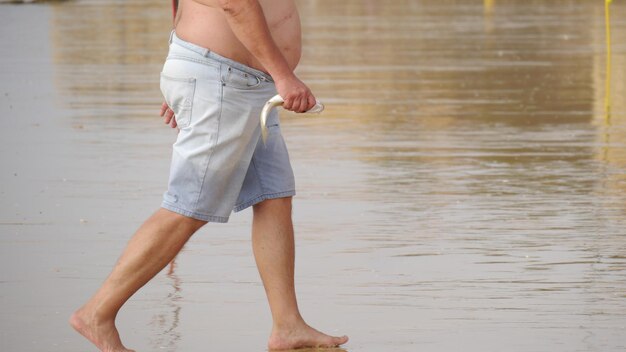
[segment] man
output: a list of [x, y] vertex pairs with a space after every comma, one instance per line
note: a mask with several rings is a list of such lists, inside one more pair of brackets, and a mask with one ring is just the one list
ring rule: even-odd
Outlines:
[[270, 350], [336, 346], [347, 342], [347, 336], [335, 337], [324, 334], [308, 326], [299, 313], [294, 288], [294, 243], [291, 216], [291, 197], [295, 194], [293, 175], [275, 111], [268, 119], [269, 135], [266, 146], [260, 140], [259, 115], [264, 102], [278, 92], [285, 100], [284, 109], [303, 113], [315, 105], [315, 98], [308, 88], [292, 73], [301, 56], [300, 22], [294, 0], [181, 0], [170, 42], [170, 51], [161, 75], [161, 89], [172, 112], [164, 112], [167, 121], [180, 129], [174, 145], [169, 185], [161, 207], [138, 229], [108, 277], [91, 299], [71, 316], [70, 325], [104, 352], [132, 351], [123, 346], [115, 325], [116, 314], [124, 303], [173, 259], [194, 232], [208, 222], [226, 222], [233, 208], [238, 211], [253, 205], [252, 237], [254, 254], [271, 309], [273, 325], [268, 344]]

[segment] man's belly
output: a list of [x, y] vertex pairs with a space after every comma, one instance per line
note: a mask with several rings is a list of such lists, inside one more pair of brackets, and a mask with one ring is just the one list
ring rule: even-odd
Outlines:
[[[232, 31], [222, 10], [218, 8], [200, 4], [191, 0], [183, 0], [179, 9], [181, 17], [175, 27], [177, 35], [182, 39], [209, 49], [218, 54], [259, 70], [267, 72], [260, 62], [253, 56], [237, 38]], [[300, 19], [293, 0], [276, 1], [272, 0], [260, 0], [272, 37], [286, 59], [292, 70], [297, 66], [301, 56], [301, 40]]]

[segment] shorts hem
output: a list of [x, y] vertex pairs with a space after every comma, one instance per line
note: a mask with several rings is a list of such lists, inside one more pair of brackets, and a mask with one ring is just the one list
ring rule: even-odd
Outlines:
[[237, 212], [241, 211], [251, 206], [261, 202], [265, 200], [272, 199], [282, 198], [294, 196], [296, 193], [294, 189], [289, 191], [279, 192], [275, 193], [263, 194], [245, 202], [235, 206], [234, 211]]
[[203, 221], [220, 223], [224, 223], [228, 222], [229, 218], [230, 217], [215, 216], [203, 214], [196, 212], [189, 211], [175, 206], [169, 203], [164, 201], [161, 205], [162, 208], [166, 209], [184, 216], [192, 218]]

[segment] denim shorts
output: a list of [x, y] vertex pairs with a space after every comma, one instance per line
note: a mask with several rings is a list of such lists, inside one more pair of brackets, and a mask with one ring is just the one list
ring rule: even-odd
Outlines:
[[295, 196], [295, 182], [286, 146], [281, 134], [277, 111], [273, 110], [267, 121], [269, 135], [265, 144], [261, 141], [259, 117], [264, 103], [276, 93], [275, 85], [271, 77], [265, 73], [216, 54], [207, 49], [181, 39], [171, 32], [169, 52], [160, 77], [160, 87], [166, 102], [175, 114], [179, 132], [173, 150], [168, 189], [164, 194], [162, 207], [188, 217], [211, 222], [227, 222], [232, 210], [239, 211], [267, 199]]

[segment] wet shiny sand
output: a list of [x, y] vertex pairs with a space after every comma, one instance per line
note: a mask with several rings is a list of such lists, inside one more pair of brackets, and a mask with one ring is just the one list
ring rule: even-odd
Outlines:
[[[298, 241], [297, 278], [301, 308], [311, 324], [327, 332], [350, 335], [349, 351], [623, 351], [626, 347], [626, 44], [626, 5], [616, 0], [611, 6], [612, 70], [607, 72], [603, 1], [301, 1], [299, 5], [303, 19], [305, 51], [299, 74], [328, 107], [317, 119], [282, 113], [283, 125], [299, 187], [294, 212]], [[166, 50], [170, 22], [168, 2], [74, 1], [29, 5], [0, 5], [0, 109], [3, 125], [0, 131], [0, 349], [8, 351], [85, 351], [91, 348], [66, 326], [67, 316], [100, 285], [133, 231], [158, 205], [166, 185], [170, 146], [176, 135], [156, 116], [159, 106], [158, 75]], [[263, 351], [270, 328], [269, 314], [249, 244], [250, 211], [233, 216], [230, 225], [209, 225], [196, 234], [178, 259], [133, 298], [118, 318], [124, 342], [139, 351]]]

